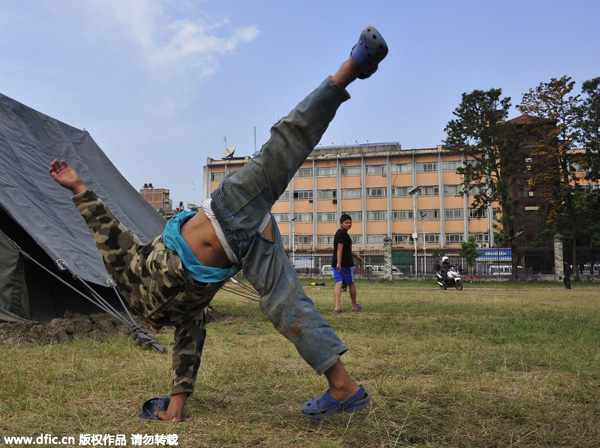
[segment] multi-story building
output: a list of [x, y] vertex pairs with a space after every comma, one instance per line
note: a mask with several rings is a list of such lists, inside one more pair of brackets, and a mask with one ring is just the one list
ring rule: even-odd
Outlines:
[[143, 188], [140, 190], [140, 194], [151, 204], [151, 206], [165, 217], [168, 218], [174, 214], [172, 206], [172, 201], [170, 198], [170, 189], [154, 188], [151, 182], [148, 184], [144, 184]]
[[[460, 155], [448, 153], [442, 146], [425, 149], [402, 150], [398, 143], [387, 143], [337, 147], [327, 147], [314, 150], [293, 178], [285, 192], [274, 205], [272, 212], [279, 225], [284, 243], [289, 250], [310, 251], [330, 250], [341, 214], [346, 213], [352, 217], [353, 225], [350, 233], [356, 248], [365, 249], [372, 247], [382, 247], [384, 238], [391, 237], [394, 250], [424, 248], [430, 249], [457, 248], [470, 235], [474, 235], [481, 248], [494, 245], [492, 208], [483, 211], [470, 208], [473, 198], [460, 195], [462, 178], [455, 170], [464, 162]], [[226, 174], [243, 166], [250, 158], [249, 157], [219, 160], [208, 159], [204, 171], [204, 198], [210, 194]]]
[[[514, 218], [516, 228], [521, 230], [522, 234], [519, 244], [526, 245], [534, 241], [542, 223], [544, 208], [544, 192], [539, 189], [535, 190], [530, 187], [531, 182], [536, 174], [536, 161], [533, 154], [538, 139], [549, 140], [549, 128], [545, 126], [534, 127], [527, 132], [537, 131], [531, 134], [534, 138], [527, 138], [520, 148], [523, 169], [520, 173], [516, 173], [512, 182], [512, 195], [519, 201], [520, 211]], [[578, 184], [583, 188], [599, 188], [599, 184], [585, 179], [587, 172], [585, 166], [575, 161], [578, 155], [583, 156], [584, 152], [582, 148], [570, 148], [571, 154], [569, 168], [570, 173], [574, 178], [578, 178]], [[517, 127], [524, 128], [541, 120], [527, 115], [522, 115], [511, 120]], [[549, 126], [554, 126], [554, 122], [542, 119], [542, 123], [550, 123]]]
[[[430, 272], [438, 252], [455, 253], [469, 236], [474, 236], [480, 248], [497, 248], [483, 251], [488, 266], [480, 266], [486, 273], [489, 266], [498, 268], [500, 262], [509, 267], [511, 259], [510, 249], [498, 249], [494, 238], [495, 211], [493, 205], [483, 210], [472, 208], [473, 195], [462, 195], [462, 177], [456, 170], [466, 162], [465, 156], [447, 151], [441, 146], [423, 149], [402, 150], [398, 143], [385, 143], [350, 146], [320, 147], [310, 154], [272, 209], [285, 245], [297, 268], [318, 268], [330, 264], [334, 233], [339, 229], [339, 218], [344, 212], [352, 216], [353, 224], [350, 234], [355, 249], [370, 257], [369, 263], [377, 265], [382, 259], [384, 239], [391, 238], [393, 264], [402, 265], [405, 272]], [[522, 148], [523, 171], [515, 175], [512, 184], [512, 194], [519, 199], [520, 211], [514, 218], [520, 235], [519, 243], [522, 248], [533, 242], [542, 222], [543, 195], [530, 189], [533, 161], [531, 154], [532, 144], [524, 144]], [[251, 157], [230, 158], [220, 160], [208, 159], [204, 171], [203, 197], [207, 198], [228, 173], [241, 168]], [[585, 174], [584, 167], [574, 163], [570, 169], [583, 178]], [[598, 184], [586, 182], [585, 187], [598, 188]], [[520, 125], [527, 118], [519, 117], [514, 120]]]

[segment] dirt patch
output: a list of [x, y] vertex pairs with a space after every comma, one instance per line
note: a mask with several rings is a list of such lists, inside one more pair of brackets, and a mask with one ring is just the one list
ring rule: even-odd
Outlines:
[[95, 340], [105, 340], [110, 337], [121, 336], [127, 336], [131, 334], [130, 330], [113, 317], [107, 314], [82, 315], [76, 314], [67, 314], [62, 318], [56, 318], [47, 323], [0, 323], [0, 345], [19, 345], [33, 342], [42, 344], [66, 342], [84, 338]]
[[[10, 323], [0, 322], [0, 345], [14, 346], [30, 343], [38, 343], [43, 344], [68, 342], [79, 339], [86, 339], [102, 341], [112, 337], [127, 337], [132, 336], [131, 330], [109, 314], [84, 315], [68, 313], [62, 318], [56, 318], [47, 323]], [[223, 316], [212, 308], [207, 316], [209, 322], [227, 320], [232, 316]], [[150, 334], [154, 333], [147, 324], [140, 323], [139, 326]], [[169, 331], [169, 327], [160, 331]]]

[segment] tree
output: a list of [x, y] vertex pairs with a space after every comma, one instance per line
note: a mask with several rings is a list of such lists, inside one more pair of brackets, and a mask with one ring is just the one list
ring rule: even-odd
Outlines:
[[578, 111], [578, 126], [580, 130], [580, 141], [586, 152], [586, 157], [585, 164], [588, 171], [588, 175], [587, 179], [591, 181], [600, 181], [600, 80], [600, 76], [591, 80], [585, 81], [582, 86], [582, 93], [584, 97]]
[[510, 98], [501, 98], [501, 89], [491, 89], [487, 91], [475, 90], [469, 94], [463, 93], [461, 103], [453, 113], [456, 117], [447, 124], [445, 131], [447, 133], [446, 148], [465, 157], [465, 164], [456, 171], [463, 176], [463, 194], [473, 194], [472, 208], [485, 209], [497, 203], [498, 210], [495, 226], [500, 244], [511, 247], [513, 280], [518, 280], [517, 245], [518, 231], [515, 218], [520, 212], [518, 198], [512, 194], [512, 185], [514, 176], [523, 169], [523, 158], [520, 153], [523, 140], [522, 131], [513, 123], [506, 121], [511, 104]]
[[579, 194], [575, 196], [575, 209], [577, 212], [577, 239], [579, 246], [600, 246], [600, 190], [594, 189], [595, 190], [586, 191], [585, 194]]
[[569, 222], [568, 230], [572, 249], [572, 259], [576, 281], [579, 277], [576, 259], [576, 247], [577, 219], [575, 211], [575, 196], [582, 178], [574, 167], [584, 162], [583, 153], [575, 148], [580, 135], [579, 125], [580, 111], [580, 96], [571, 94], [575, 83], [570, 77], [564, 76], [560, 79], [552, 78], [549, 83], [544, 83], [524, 94], [521, 104], [517, 107], [521, 112], [535, 118], [529, 122], [529, 136], [535, 141], [531, 154], [533, 161], [534, 175], [531, 181], [531, 189], [541, 192], [545, 206], [545, 223], [557, 233], [567, 234], [566, 229], [561, 227], [561, 215], [566, 215]]
[[470, 272], [472, 272], [472, 268], [476, 260], [481, 254], [477, 252], [477, 245], [475, 235], [470, 235], [467, 241], [461, 242], [461, 248], [459, 252], [459, 255], [465, 258]]

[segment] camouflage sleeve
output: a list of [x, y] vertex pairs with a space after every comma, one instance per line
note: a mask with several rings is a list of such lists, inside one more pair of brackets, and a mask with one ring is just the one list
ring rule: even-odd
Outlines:
[[107, 271], [113, 280], [120, 278], [123, 274], [123, 270], [142, 244], [137, 235], [125, 228], [97, 195], [89, 189], [71, 198], [91, 231], [96, 245], [102, 255]]
[[171, 394], [186, 393], [189, 395], [193, 392], [197, 374], [199, 368], [206, 335], [205, 318], [205, 310], [195, 318], [189, 320], [176, 326], [174, 335], [175, 343], [172, 356], [173, 362], [173, 378]]

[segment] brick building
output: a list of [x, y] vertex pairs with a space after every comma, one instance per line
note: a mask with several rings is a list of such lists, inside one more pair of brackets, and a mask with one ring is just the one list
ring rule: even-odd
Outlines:
[[174, 213], [172, 205], [172, 201], [170, 198], [170, 189], [154, 188], [151, 182], [148, 184], [144, 184], [143, 188], [140, 190], [140, 194], [150, 203], [152, 207], [160, 213], [166, 218], [172, 217]]

